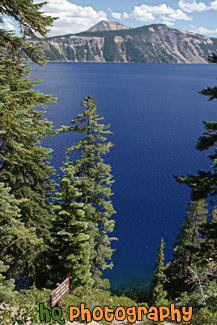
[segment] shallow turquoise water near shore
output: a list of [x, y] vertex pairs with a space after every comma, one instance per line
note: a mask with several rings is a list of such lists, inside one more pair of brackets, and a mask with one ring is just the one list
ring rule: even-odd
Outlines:
[[[98, 104], [98, 110], [105, 118], [105, 124], [110, 123], [114, 135], [109, 139], [116, 145], [104, 159], [111, 165], [115, 181], [112, 188], [114, 195], [112, 199], [117, 212], [115, 216], [116, 226], [113, 235], [118, 237], [120, 241], [112, 243], [116, 251], [113, 256], [114, 269], [105, 272], [113, 287], [128, 283], [143, 286], [148, 283], [152, 272], [157, 250], [157, 246], [161, 236], [165, 239], [166, 245], [165, 250], [166, 262], [172, 258], [172, 247], [181, 222], [186, 210], [186, 206], [189, 201], [189, 190], [184, 186], [177, 185], [172, 175], [184, 175], [188, 173], [196, 173], [198, 169], [207, 169], [210, 164], [204, 153], [197, 152], [194, 148], [198, 137], [203, 131], [202, 120], [216, 120], [217, 112], [217, 103], [209, 101], [198, 93], [202, 88], [216, 85], [217, 69], [216, 65], [168, 65], [136, 64], [48, 63], [46, 67], [39, 67], [32, 65], [32, 74], [44, 80], [37, 88], [58, 98], [57, 104], [53, 104], [49, 107], [46, 117], [53, 122], [56, 127], [63, 124], [69, 125], [70, 121], [81, 111], [80, 103], [85, 96], [91, 95]], [[52, 164], [58, 169], [65, 156], [65, 149], [73, 143], [73, 136], [69, 134], [61, 134], [45, 140], [45, 145], [54, 148]]]

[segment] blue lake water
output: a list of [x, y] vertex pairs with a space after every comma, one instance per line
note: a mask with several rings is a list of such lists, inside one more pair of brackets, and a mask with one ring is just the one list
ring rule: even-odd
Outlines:
[[[81, 111], [80, 103], [85, 96], [91, 95], [97, 103], [98, 110], [105, 117], [104, 124], [110, 123], [114, 134], [110, 139], [115, 145], [105, 159], [112, 167], [112, 171], [115, 181], [112, 188], [114, 193], [112, 200], [117, 213], [114, 217], [117, 223], [113, 234], [120, 239], [112, 245], [117, 249], [113, 256], [114, 269], [104, 272], [113, 286], [131, 282], [138, 285], [144, 285], [151, 276], [158, 245], [161, 237], [165, 238], [166, 245], [165, 249], [166, 263], [172, 258], [172, 246], [178, 233], [179, 225], [186, 211], [186, 205], [190, 200], [188, 188], [175, 182], [172, 175], [184, 175], [188, 173], [195, 173], [200, 169], [208, 169], [210, 163], [204, 153], [197, 152], [194, 148], [198, 137], [203, 131], [202, 120], [216, 120], [217, 114], [217, 102], [208, 102], [206, 98], [197, 93], [202, 89], [216, 84], [217, 70], [217, 65], [168, 65], [134, 64], [64, 63], [48, 63], [46, 67], [31, 66], [33, 74], [44, 81], [37, 88], [58, 98], [57, 103], [49, 106], [46, 116], [57, 127], [63, 124], [69, 125], [71, 120]], [[65, 158], [65, 149], [73, 144], [73, 134], [61, 134], [45, 140], [45, 145], [53, 148], [53, 164], [57, 169]]]

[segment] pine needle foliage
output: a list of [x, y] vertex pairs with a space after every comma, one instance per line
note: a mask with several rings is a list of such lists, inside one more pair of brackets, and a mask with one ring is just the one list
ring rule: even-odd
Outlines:
[[165, 245], [164, 240], [165, 239], [161, 238], [158, 248], [157, 255], [157, 257], [154, 264], [153, 278], [152, 282], [152, 286], [156, 286], [163, 282], [164, 282], [165, 278], [164, 269], [164, 258], [165, 260], [164, 253], [164, 249]]
[[[0, 259], [4, 265], [0, 269], [5, 275], [9, 279], [15, 279], [19, 281], [22, 276], [22, 271], [26, 266], [26, 255], [28, 255], [28, 265], [30, 266], [34, 261], [32, 252], [44, 242], [36, 237], [34, 228], [26, 228], [24, 224], [21, 220], [20, 208], [26, 200], [22, 199], [18, 200], [14, 198], [14, 195], [10, 194], [10, 188], [5, 187], [4, 183], [0, 183], [0, 248], [1, 246], [0, 255]], [[15, 282], [11, 280], [7, 282], [8, 284]], [[10, 287], [9, 285], [8, 291]], [[0, 296], [2, 295], [0, 292]]]
[[185, 273], [187, 268], [187, 267], [192, 265], [196, 258], [196, 255], [200, 248], [201, 240], [200, 230], [200, 226], [206, 223], [207, 219], [208, 210], [206, 209], [207, 205], [204, 200], [202, 200], [188, 204], [187, 214], [181, 226], [180, 233], [176, 238], [176, 242], [174, 246], [174, 254], [173, 263], [178, 264], [178, 267], [176, 271], [176, 276], [178, 276], [178, 269], [182, 270], [181, 273], [183, 277]]
[[40, 35], [44, 37], [46, 36], [49, 30], [49, 26], [51, 26], [53, 22], [56, 18], [49, 16], [44, 15], [44, 14], [40, 9], [48, 2], [36, 3], [32, 0], [24, 0], [20, 1], [12, 0], [1, 0], [0, 7], [0, 23], [3, 24], [6, 17], [12, 17], [17, 24], [23, 37], [14, 36], [14, 33], [1, 28], [0, 31], [0, 47], [5, 47], [5, 44], [7, 44], [8, 50], [12, 54], [17, 51], [23, 54], [32, 61], [39, 64], [43, 64], [46, 60], [41, 51], [39, 46], [35, 46], [31, 40], [25, 41], [25, 37], [30, 37], [33, 39], [38, 39]]
[[[35, 109], [36, 105], [44, 109], [53, 100], [51, 96], [43, 94], [32, 89], [38, 82], [32, 82], [27, 78], [31, 71], [20, 61], [13, 61], [6, 57], [1, 61], [0, 68], [0, 81], [1, 85], [0, 90], [1, 100], [0, 107], [1, 111], [0, 116], [0, 180], [10, 187], [12, 192], [17, 199], [25, 198], [28, 199], [23, 205], [22, 212], [22, 220], [26, 226], [37, 226], [37, 231], [39, 235], [44, 233], [44, 226], [48, 213], [48, 209], [51, 205], [46, 199], [53, 190], [52, 183], [47, 176], [53, 174], [53, 169], [47, 163], [50, 158], [51, 149], [43, 148], [40, 143], [44, 137], [52, 134], [52, 123], [43, 118], [43, 112]], [[41, 214], [41, 222], [38, 221]]]
[[[48, 31], [47, 27], [52, 24], [53, 18], [44, 16], [40, 9], [43, 4], [36, 4], [31, 0], [18, 1], [8, 0], [0, 3], [1, 24], [6, 16], [13, 17], [20, 27], [24, 38], [15, 36], [10, 32], [0, 29], [0, 151], [0, 181], [12, 196], [19, 204], [19, 214], [13, 216], [14, 220], [13, 224], [18, 228], [23, 226], [23, 238], [19, 236], [12, 238], [10, 236], [11, 229], [7, 226], [8, 237], [14, 240], [13, 244], [17, 247], [20, 245], [20, 250], [10, 249], [10, 261], [5, 257], [1, 259], [10, 265], [7, 273], [16, 280], [16, 286], [31, 285], [42, 286], [47, 256], [46, 253], [49, 241], [49, 228], [52, 212], [52, 206], [51, 201], [54, 188], [50, 177], [53, 173], [53, 168], [49, 164], [51, 149], [42, 147], [41, 142], [45, 137], [53, 134], [52, 124], [43, 118], [44, 110], [55, 99], [32, 89], [38, 84], [38, 80], [30, 81], [32, 76], [29, 67], [23, 62], [27, 58], [39, 64], [43, 64], [45, 60], [40, 51], [39, 47], [34, 47], [32, 43], [24, 40], [26, 36], [37, 38], [36, 34], [45, 36]], [[32, 242], [24, 245], [21, 240], [25, 237], [28, 238], [32, 237]], [[1, 222], [5, 222], [4, 215], [0, 215]], [[0, 250], [5, 247], [3, 242], [1, 244]], [[14, 246], [10, 243], [9, 247]]]
[[53, 283], [65, 280], [68, 276], [70, 279], [70, 284], [71, 288], [82, 287], [85, 289], [91, 288], [92, 284], [90, 269], [90, 253], [89, 236], [87, 233], [88, 224], [84, 217], [83, 203], [76, 202], [81, 195], [75, 187], [75, 184], [79, 182], [79, 179], [74, 176], [74, 169], [73, 164], [68, 161], [67, 160], [62, 168], [61, 167], [62, 176], [60, 176], [60, 190], [56, 194], [56, 206], [55, 204], [56, 214], [53, 220], [53, 225], [50, 248], [51, 250], [50, 255], [52, 256], [51, 261], [51, 275], [53, 275]]
[[203, 262], [207, 263], [207, 261], [214, 260], [217, 264], [217, 207], [214, 207], [210, 220], [207, 222], [202, 224], [199, 230], [200, 235], [202, 239], [201, 242], [201, 248], [198, 254], [200, 259], [203, 264]]
[[180, 293], [189, 288], [187, 280], [189, 276], [189, 269], [197, 262], [199, 258], [198, 255], [201, 250], [201, 246], [203, 241], [200, 231], [201, 226], [206, 224], [208, 212], [207, 205], [204, 200], [199, 200], [201, 201], [192, 202], [188, 204], [186, 217], [185, 215], [184, 220], [181, 224], [180, 232], [176, 237], [176, 241], [174, 245], [173, 258], [172, 262], [168, 263], [165, 268], [165, 273], [167, 277], [166, 285], [165, 286], [167, 290], [171, 297], [177, 297]]
[[7, 279], [5, 278], [7, 277], [2, 274], [7, 271], [9, 267], [9, 266], [4, 265], [3, 261], [0, 260], [0, 303], [4, 302], [2, 301], [7, 301], [7, 302], [11, 300], [11, 298], [13, 298], [15, 294], [14, 289], [15, 288], [14, 281], [13, 279]]
[[80, 194], [77, 199], [77, 203], [82, 203], [84, 214], [79, 220], [87, 223], [87, 228], [86, 233], [89, 237], [90, 253], [90, 270], [96, 286], [101, 284], [100, 278], [102, 271], [108, 268], [112, 268], [113, 264], [110, 261], [114, 249], [111, 248], [111, 242], [116, 239], [108, 236], [113, 230], [115, 221], [110, 218], [115, 212], [110, 198], [112, 195], [111, 186], [114, 181], [112, 178], [110, 165], [105, 163], [102, 156], [110, 151], [110, 149], [113, 145], [107, 141], [106, 135], [113, 134], [109, 129], [110, 125], [105, 125], [100, 123], [104, 118], [98, 114], [96, 104], [91, 96], [87, 96], [81, 104], [85, 109], [84, 113], [79, 114], [75, 119], [71, 121], [72, 127], [62, 127], [63, 131], [71, 131], [80, 133], [83, 137], [79, 139], [77, 143], [66, 150], [68, 154], [77, 152], [79, 158], [73, 161], [75, 182], [74, 183]]
[[44, 148], [40, 145], [42, 140], [47, 135], [52, 134], [52, 124], [43, 118], [43, 112], [34, 110], [36, 106], [40, 107], [44, 109], [53, 99], [50, 97], [32, 89], [38, 82], [32, 82], [27, 78], [29, 75], [29, 69], [19, 60], [12, 60], [5, 55], [0, 64], [0, 94], [2, 100], [0, 104], [0, 181], [10, 188], [10, 192], [17, 200], [26, 199], [20, 208], [21, 222], [29, 229], [34, 229], [36, 236], [43, 241], [30, 255], [35, 258], [35, 265], [32, 264], [32, 258], [29, 258], [27, 252], [25, 256], [25, 269], [22, 270], [23, 277], [28, 279], [29, 284], [36, 283], [37, 274], [39, 271], [41, 262], [36, 262], [40, 255], [44, 254], [49, 236], [49, 232], [48, 228], [52, 206], [50, 199], [54, 190], [52, 182], [48, 176], [53, 174], [53, 170], [48, 164], [50, 157], [51, 149]]
[[157, 306], [166, 305], [168, 301], [166, 300], [167, 293], [164, 289], [164, 285], [166, 278], [166, 276], [164, 272], [165, 267], [164, 264], [164, 258], [165, 260], [164, 253], [164, 249], [165, 245], [164, 240], [165, 239], [161, 238], [158, 248], [157, 255], [157, 257], [155, 261], [153, 275], [152, 281], [150, 287], [150, 295], [151, 303], [156, 305]]

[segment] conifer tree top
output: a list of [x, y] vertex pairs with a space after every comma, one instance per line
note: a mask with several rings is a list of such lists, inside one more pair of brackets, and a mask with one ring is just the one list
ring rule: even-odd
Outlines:
[[[45, 16], [41, 9], [46, 2], [36, 4], [33, 0], [24, 0], [20, 1], [10, 0], [2, 0], [0, 4], [0, 23], [4, 23], [4, 17], [10, 16], [17, 22], [20, 29], [20, 31], [24, 38], [29, 37], [36, 40], [39, 36], [46, 37], [49, 30], [48, 27], [51, 26], [55, 18], [53, 18], [50, 16]], [[45, 61], [45, 57], [41, 53], [40, 46], [33, 46], [33, 42], [26, 42], [23, 38], [15, 36], [12, 32], [7, 31], [1, 28], [0, 31], [0, 47], [4, 48], [6, 44], [12, 47], [13, 51], [17, 50], [24, 53], [29, 58], [36, 63], [41, 64]]]

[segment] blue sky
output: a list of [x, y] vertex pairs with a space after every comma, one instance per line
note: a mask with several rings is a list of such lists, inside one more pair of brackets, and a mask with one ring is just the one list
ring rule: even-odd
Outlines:
[[[145, 25], [149, 25], [155, 23], [163, 23], [171, 27], [185, 30], [213, 37], [217, 37], [217, 0], [206, 0], [202, 1], [192, 0], [130, 0], [74, 0], [47, 0], [48, 4], [42, 8], [46, 14], [59, 17], [51, 29], [50, 36], [81, 32], [86, 30], [95, 24], [102, 20], [113, 21], [117, 21], [129, 27], [137, 27]], [[16, 28], [14, 22], [9, 18], [5, 18], [4, 27], [8, 29], [12, 29]], [[36, 4], [43, 1], [35, 0]]]

